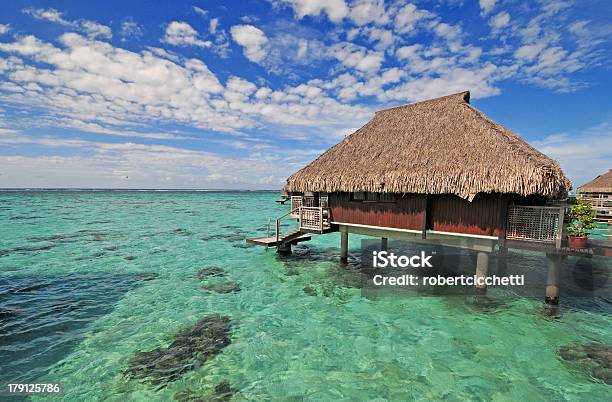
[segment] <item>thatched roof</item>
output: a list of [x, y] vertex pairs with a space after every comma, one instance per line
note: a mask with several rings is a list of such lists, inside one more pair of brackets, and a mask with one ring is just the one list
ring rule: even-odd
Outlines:
[[563, 197], [571, 188], [571, 183], [556, 162], [529, 145], [519, 136], [493, 121], [469, 104], [469, 91], [378, 111], [372, 120], [287, 179], [285, 190], [293, 192], [311, 191], [332, 192], [355, 192], [359, 191], [396, 193], [455, 194], [471, 200], [478, 193], [514, 193], [522, 195], [538, 194], [549, 197]]
[[578, 192], [583, 192], [606, 193], [612, 193], [612, 168], [608, 172], [598, 176], [593, 180], [585, 184], [578, 188]]

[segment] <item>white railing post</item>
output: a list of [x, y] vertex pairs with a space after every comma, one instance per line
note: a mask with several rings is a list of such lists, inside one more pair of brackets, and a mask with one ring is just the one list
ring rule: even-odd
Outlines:
[[322, 212], [323, 208], [321, 207], [319, 207], [319, 229], [322, 233], [323, 229], [323, 216]]
[[558, 224], [556, 236], [556, 240], [555, 244], [557, 249], [561, 249], [563, 232], [564, 226], [564, 221], [565, 207], [560, 207], [559, 210], [558, 220]]
[[303, 207], [301, 206], [300, 205], [298, 214], [299, 216], [298, 221], [298, 225], [300, 229], [302, 228], [303, 218]]

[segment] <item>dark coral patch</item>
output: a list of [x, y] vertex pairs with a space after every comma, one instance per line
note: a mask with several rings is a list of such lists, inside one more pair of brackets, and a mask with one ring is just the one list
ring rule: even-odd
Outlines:
[[229, 281], [227, 282], [213, 283], [205, 285], [204, 289], [218, 293], [226, 293], [237, 292], [241, 290], [240, 285], [235, 282]]
[[145, 272], [141, 273], [139, 273], [134, 276], [134, 278], [138, 281], [149, 281], [154, 280], [159, 278], [159, 274], [155, 273]]
[[144, 352], [137, 352], [130, 360], [125, 374], [129, 377], [139, 378], [155, 384], [164, 386], [168, 383], [180, 378], [183, 374], [196, 368], [220, 352], [231, 343], [230, 337], [231, 323], [229, 317], [218, 315], [210, 315], [199, 320], [193, 327], [183, 330], [176, 334], [172, 343], [166, 348], [158, 348]]
[[601, 343], [591, 343], [587, 344], [571, 344], [560, 346], [559, 353], [563, 360], [573, 363], [589, 374], [593, 378], [600, 380], [609, 385], [612, 385], [612, 347]]
[[216, 386], [213, 391], [203, 395], [197, 392], [190, 390], [185, 390], [174, 395], [173, 399], [182, 402], [221, 402], [230, 401], [232, 397], [237, 391], [231, 388], [229, 381], [224, 380]]
[[216, 277], [225, 276], [226, 274], [225, 270], [221, 268], [217, 267], [206, 267], [201, 269], [200, 269], [196, 275], [196, 278], [201, 279], [205, 279], [209, 277]]

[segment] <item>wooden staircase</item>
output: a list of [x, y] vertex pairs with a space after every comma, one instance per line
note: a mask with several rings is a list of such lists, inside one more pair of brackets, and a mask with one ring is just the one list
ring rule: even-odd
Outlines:
[[[290, 250], [290, 246], [303, 241], [307, 241], [311, 239], [309, 233], [323, 234], [332, 231], [330, 209], [327, 207], [312, 207], [302, 206], [301, 197], [292, 197], [292, 207], [289, 212], [279, 217], [275, 221], [275, 234], [271, 237], [270, 232], [269, 223], [266, 237], [250, 238], [245, 241], [249, 244], [254, 244], [269, 247], [273, 246], [278, 248], [278, 250]], [[286, 218], [296, 219], [298, 224], [298, 228], [284, 233], [281, 232], [281, 221]], [[300, 198], [300, 202], [296, 202], [296, 198]]]

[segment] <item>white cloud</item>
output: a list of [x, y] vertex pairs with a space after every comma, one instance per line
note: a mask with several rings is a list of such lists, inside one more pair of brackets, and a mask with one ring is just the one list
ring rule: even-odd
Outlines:
[[23, 10], [24, 13], [29, 15], [38, 20], [45, 20], [59, 24], [63, 26], [78, 30], [86, 34], [89, 38], [94, 39], [99, 37], [105, 39], [110, 39], [112, 36], [112, 32], [109, 27], [94, 21], [82, 19], [72, 21], [64, 18], [62, 13], [57, 10], [52, 8], [46, 9], [42, 8], [38, 9], [30, 7]]
[[369, 51], [367, 48], [346, 42], [342, 42], [332, 46], [329, 49], [329, 53], [346, 67], [354, 68], [359, 71], [364, 72], [371, 73], [379, 70], [384, 60], [384, 56], [382, 53]]
[[73, 23], [63, 18], [62, 13], [57, 10], [51, 8], [49, 9], [36, 9], [31, 7], [23, 10], [24, 13], [29, 15], [37, 19], [41, 20], [45, 20], [67, 26], [71, 26]]
[[255, 63], [261, 62], [266, 55], [267, 52], [265, 46], [268, 41], [268, 39], [263, 31], [256, 27], [251, 25], [236, 25], [231, 28], [230, 32], [234, 41], [243, 47], [243, 51], [246, 58]]
[[457, 40], [461, 35], [462, 31], [460, 27], [456, 25], [452, 25], [442, 22], [437, 22], [433, 24], [433, 29], [436, 34], [441, 37], [449, 41]]
[[2, 135], [15, 134], [19, 132], [18, 130], [2, 128], [0, 128], [0, 135]]
[[383, 0], [355, 0], [351, 5], [349, 15], [350, 19], [357, 25], [359, 26], [371, 23], [383, 25], [390, 21], [385, 9]]
[[10, 25], [8, 24], [0, 24], [0, 35], [7, 33], [10, 29]]
[[491, 12], [495, 6], [496, 2], [496, 0], [479, 0], [479, 5], [483, 13], [483, 14], [487, 14]]
[[493, 29], [497, 30], [502, 28], [508, 25], [510, 21], [510, 15], [506, 12], [504, 11], [499, 13], [492, 17], [489, 23]]
[[120, 36], [122, 37], [122, 41], [126, 41], [127, 39], [132, 38], [138, 39], [142, 37], [144, 33], [143, 34], [143, 29], [141, 25], [134, 21], [133, 17], [128, 17], [121, 23]]
[[79, 24], [82, 30], [86, 32], [87, 36], [93, 39], [99, 37], [109, 39], [112, 37], [111, 29], [107, 26], [98, 23], [93, 21], [85, 20], [80, 20]]
[[[89, 141], [77, 139], [14, 137], [6, 141], [0, 136], [0, 142], [20, 147], [35, 144], [46, 148], [49, 156], [33, 157], [6, 155], [0, 156], [2, 171], [0, 178], [0, 187], [92, 187], [94, 182], [96, 187], [131, 188], [280, 188], [287, 168], [296, 169], [303, 163], [304, 158], [294, 161], [285, 156], [271, 154], [266, 158], [248, 155], [243, 158], [224, 157], [213, 153], [160, 145], [147, 145], [135, 143], [110, 143]], [[71, 151], [76, 152], [88, 151], [88, 156], [78, 155], [64, 156]], [[53, 149], [64, 148], [61, 154]]]
[[562, 168], [572, 181], [574, 189], [593, 179], [596, 175], [604, 173], [612, 167], [612, 122], [608, 121], [586, 130], [573, 133], [565, 133], [549, 135], [543, 140], [533, 142], [534, 146], [544, 153], [555, 159], [560, 163]]
[[540, 42], [535, 44], [529, 45], [524, 45], [518, 48], [514, 53], [514, 58], [521, 59], [529, 61], [534, 60], [538, 55], [545, 47], [545, 43]]
[[218, 18], [214, 18], [210, 20], [209, 25], [209, 33], [214, 34], [216, 33], [219, 21], [219, 19]]
[[178, 58], [156, 49], [145, 50], [140, 53], [125, 50], [100, 41], [93, 41], [73, 33], [67, 33], [60, 37], [61, 48], [31, 36], [26, 36], [10, 43], [0, 43], [0, 52], [10, 53], [0, 89], [3, 102], [25, 106], [38, 110], [32, 125], [44, 127], [52, 126], [67, 127], [104, 134], [156, 138], [169, 138], [165, 133], [147, 132], [143, 128], [165, 123], [180, 124], [196, 128], [229, 133], [233, 135], [246, 136], [241, 130], [284, 125], [315, 127], [322, 133], [330, 127], [337, 128], [356, 118], [365, 120], [369, 115], [367, 107], [343, 105], [315, 87], [303, 92], [299, 86], [259, 90], [258, 86], [239, 77], [231, 78], [225, 87], [201, 60]]
[[349, 10], [344, 0], [281, 0], [285, 3], [288, 3], [292, 7], [298, 18], [302, 18], [306, 16], [318, 16], [325, 13], [332, 22], [339, 22], [348, 15]]
[[208, 11], [196, 6], [193, 6], [193, 11], [197, 14], [203, 17], [205, 17], [208, 15]]
[[162, 38], [162, 42], [172, 45], [181, 47], [190, 46], [194, 46], [207, 48], [212, 46], [212, 41], [204, 41], [200, 39], [197, 31], [192, 26], [185, 22], [173, 21], [166, 26], [164, 38]]
[[413, 31], [415, 28], [417, 23], [422, 20], [431, 17], [432, 14], [428, 11], [419, 9], [413, 4], [409, 3], [402, 7], [398, 12], [395, 17], [394, 24], [396, 30], [400, 33], [407, 33]]

